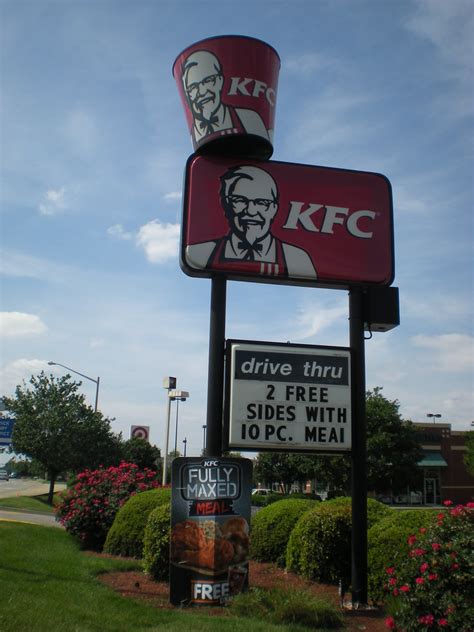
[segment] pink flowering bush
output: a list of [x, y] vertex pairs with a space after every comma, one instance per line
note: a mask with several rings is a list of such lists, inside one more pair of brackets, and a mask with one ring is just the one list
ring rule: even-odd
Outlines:
[[57, 510], [57, 518], [66, 529], [70, 533], [76, 537], [84, 548], [90, 548], [96, 550], [101, 550], [109, 530], [120, 507], [134, 494], [160, 486], [157, 477], [157, 472], [146, 468], [141, 471], [136, 464], [122, 462], [118, 467], [100, 468], [93, 470], [86, 470], [78, 475], [72, 487], [69, 488]]
[[410, 535], [408, 539], [408, 556], [386, 569], [387, 577], [386, 590], [389, 594], [387, 605], [389, 615], [385, 621], [387, 627], [397, 632], [469, 632], [473, 630], [474, 612], [474, 503], [453, 507], [451, 501], [445, 502], [447, 510], [438, 513], [436, 522], [426, 528], [420, 528], [418, 533]]

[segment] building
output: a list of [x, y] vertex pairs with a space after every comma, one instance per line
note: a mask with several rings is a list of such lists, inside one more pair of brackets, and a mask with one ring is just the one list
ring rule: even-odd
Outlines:
[[414, 423], [417, 433], [417, 438], [425, 453], [419, 465], [423, 473], [421, 494], [423, 505], [431, 505], [440, 504], [446, 500], [451, 500], [455, 503], [465, 503], [474, 500], [474, 477], [469, 474], [464, 463], [464, 456], [467, 452], [465, 431], [452, 431], [450, 423], [430, 423]]

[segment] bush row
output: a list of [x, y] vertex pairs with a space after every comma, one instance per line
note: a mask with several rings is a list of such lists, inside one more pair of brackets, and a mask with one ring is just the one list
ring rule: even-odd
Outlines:
[[[428, 509], [394, 510], [370, 498], [367, 505], [368, 537], [369, 597], [376, 602], [385, 602], [393, 614], [387, 619], [389, 627], [405, 629], [408, 620], [415, 614], [413, 632], [436, 626], [448, 631], [467, 631], [473, 614], [469, 597], [473, 593], [474, 541], [474, 506], [469, 505], [436, 512]], [[145, 571], [157, 580], [167, 580], [169, 572], [170, 509], [170, 489], [159, 488], [154, 474], [139, 471], [132, 464], [123, 464], [118, 468], [82, 473], [70, 489], [58, 511], [59, 518], [70, 532], [79, 538], [82, 544], [96, 546], [105, 540], [104, 549], [107, 553], [143, 558]], [[312, 580], [350, 585], [351, 536], [352, 520], [350, 498], [337, 498], [324, 503], [293, 497], [279, 500], [259, 510], [252, 519], [251, 556], [256, 560], [276, 563]]]

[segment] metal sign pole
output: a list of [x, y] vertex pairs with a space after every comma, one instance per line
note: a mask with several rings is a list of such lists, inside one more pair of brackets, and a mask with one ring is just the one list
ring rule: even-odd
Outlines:
[[212, 277], [211, 288], [210, 326], [209, 343], [208, 384], [207, 413], [207, 426], [205, 456], [222, 456], [222, 426], [223, 404], [224, 369], [225, 331], [226, 305], [226, 278]]
[[352, 352], [352, 386], [353, 390], [352, 439], [352, 584], [352, 602], [354, 607], [367, 604], [368, 583], [367, 576], [367, 489], [366, 442], [365, 386], [365, 360], [363, 290], [359, 288], [351, 287], [349, 294], [350, 345]]

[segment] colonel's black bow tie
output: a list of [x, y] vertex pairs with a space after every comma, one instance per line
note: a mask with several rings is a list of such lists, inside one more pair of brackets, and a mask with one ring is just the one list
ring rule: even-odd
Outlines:
[[205, 135], [211, 134], [215, 131], [214, 124], [215, 126], [218, 122], [218, 118], [216, 114], [209, 119], [203, 119], [199, 121], [199, 125], [201, 132]]
[[238, 247], [244, 251], [244, 255], [243, 259], [252, 261], [255, 260], [255, 253], [261, 254], [263, 247], [261, 243], [256, 243], [252, 245], [248, 243], [244, 242], [238, 242]]

